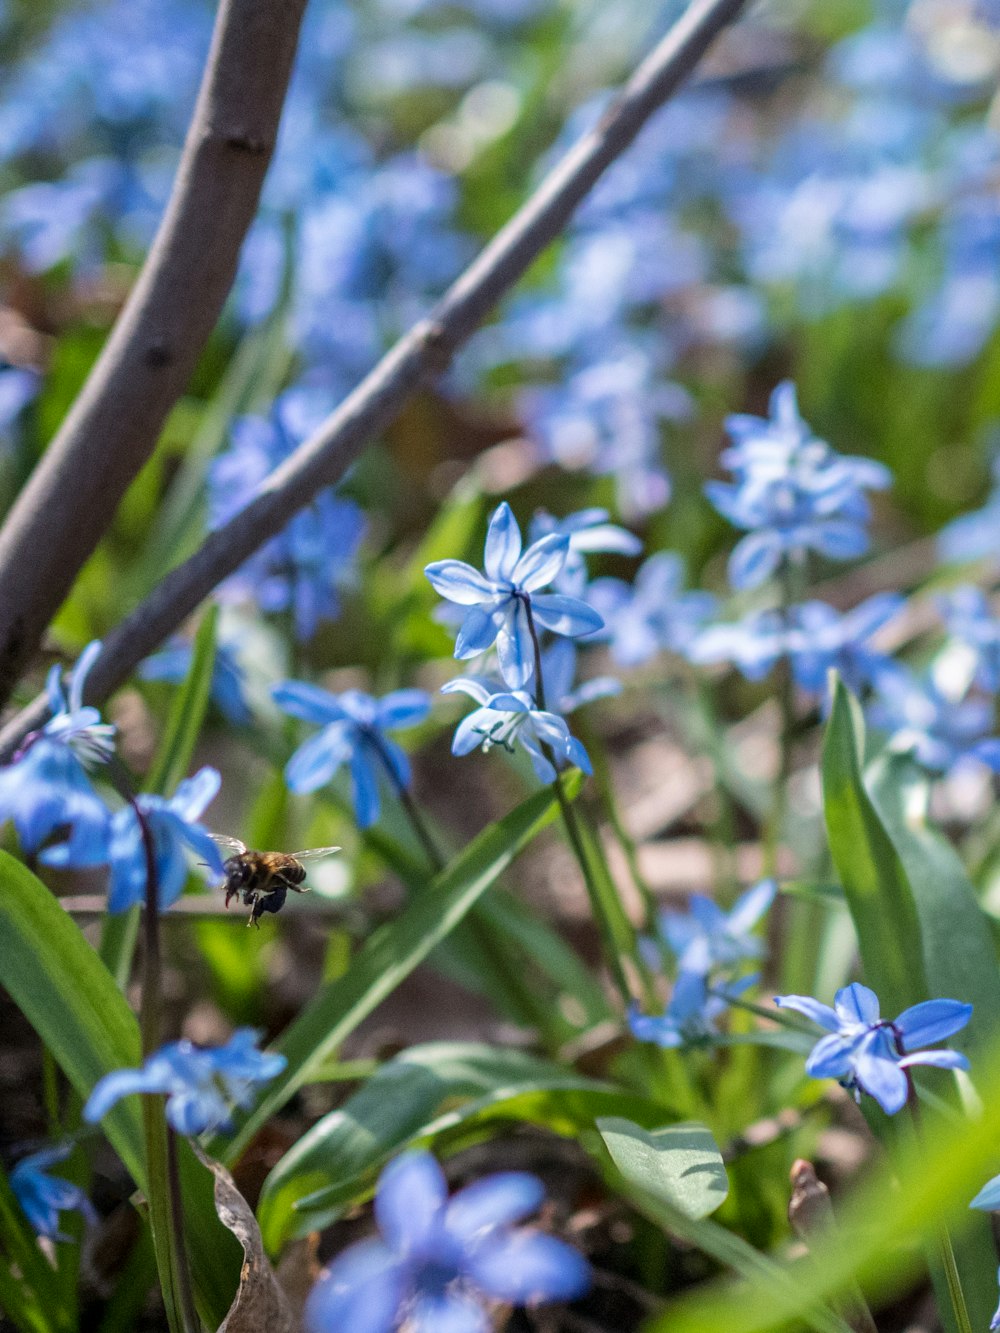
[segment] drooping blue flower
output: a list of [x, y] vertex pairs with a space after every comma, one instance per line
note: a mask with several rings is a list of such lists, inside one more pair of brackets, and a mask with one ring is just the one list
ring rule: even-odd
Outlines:
[[587, 599], [603, 618], [606, 627], [591, 638], [609, 642], [612, 659], [622, 666], [639, 666], [663, 651], [685, 654], [716, 610], [716, 600], [711, 594], [698, 591], [684, 592], [684, 562], [679, 554], [663, 551], [653, 555], [638, 569], [633, 586], [617, 578], [597, 578], [586, 589]]
[[87, 677], [102, 648], [101, 641], [92, 641], [82, 652], [70, 675], [68, 694], [63, 687], [63, 673], [60, 666], [54, 665], [50, 670], [47, 682], [48, 703], [53, 715], [42, 728], [42, 734], [70, 748], [83, 762], [92, 764], [106, 761], [114, 751], [115, 725], [103, 723], [97, 708], [83, 705], [83, 692]]
[[309, 1333], [337, 1333], [348, 1329], [363, 1333], [392, 1333], [405, 1327], [413, 1333], [484, 1333], [490, 1324], [484, 1305], [489, 1300], [530, 1307], [548, 1301], [570, 1301], [584, 1294], [590, 1284], [589, 1266], [570, 1245], [539, 1231], [515, 1226], [539, 1208], [545, 1192], [536, 1176], [520, 1172], [496, 1173], [466, 1187], [449, 1199], [445, 1176], [429, 1152], [408, 1152], [387, 1165], [378, 1182], [374, 1207], [380, 1236], [351, 1246], [337, 1257], [315, 1285], [306, 1305], [305, 1322]]
[[521, 532], [508, 503], [502, 502], [492, 516], [485, 544], [485, 575], [463, 561], [453, 560], [435, 561], [424, 570], [434, 589], [448, 600], [468, 608], [456, 642], [454, 657], [467, 660], [496, 644], [501, 675], [510, 689], [519, 690], [529, 682], [534, 670], [534, 644], [531, 627], [572, 638], [599, 630], [603, 622], [595, 611], [579, 599], [559, 593], [543, 594], [540, 590], [553, 582], [565, 566], [570, 544], [569, 536], [554, 533], [537, 540], [522, 553]]
[[988, 692], [995, 692], [1000, 686], [1000, 620], [993, 614], [986, 596], [980, 589], [970, 586], [963, 586], [938, 599], [948, 633], [955, 640], [964, 645], [975, 655], [975, 682]]
[[59, 1177], [47, 1175], [49, 1167], [68, 1158], [73, 1150], [73, 1144], [61, 1144], [40, 1151], [23, 1158], [12, 1168], [9, 1179], [14, 1195], [33, 1229], [38, 1235], [54, 1241], [67, 1241], [71, 1238], [61, 1232], [59, 1224], [60, 1214], [67, 1211], [79, 1211], [88, 1222], [96, 1220], [96, 1214], [85, 1192], [77, 1185]]
[[386, 734], [390, 731], [411, 728], [423, 721], [430, 711], [430, 698], [423, 690], [403, 689], [378, 699], [355, 689], [336, 695], [310, 683], [290, 680], [274, 686], [271, 694], [278, 706], [291, 715], [323, 728], [294, 752], [284, 771], [290, 790], [307, 794], [329, 783], [343, 764], [349, 764], [356, 822], [364, 830], [377, 821], [380, 810], [378, 775], [381, 770], [398, 791], [409, 789], [412, 777], [408, 759], [401, 747]]
[[809, 550], [836, 560], [854, 559], [868, 549], [867, 522], [870, 514], [865, 490], [887, 488], [892, 476], [884, 466], [867, 458], [842, 456], [814, 435], [799, 414], [794, 384], [785, 381], [773, 391], [770, 418], [737, 415], [729, 418], [726, 427], [734, 443], [721, 456], [721, 463], [733, 473], [732, 483], [709, 482], [705, 489], [712, 503], [731, 523], [749, 533], [737, 545], [729, 560], [729, 578], [736, 589], [755, 588], [773, 574], [785, 559], [801, 560]]
[[705, 974], [695, 971], [680, 971], [664, 1013], [658, 1016], [643, 1014], [636, 1005], [631, 1006], [628, 1016], [629, 1028], [637, 1040], [672, 1049], [699, 1042], [717, 1035], [717, 1021], [728, 1008], [730, 1004], [760, 979], [754, 974], [743, 977], [737, 981], [710, 988]]
[[252, 1104], [255, 1087], [278, 1076], [288, 1064], [285, 1055], [260, 1051], [257, 1046], [261, 1034], [253, 1029], [238, 1029], [224, 1046], [210, 1048], [200, 1047], [187, 1040], [167, 1044], [147, 1057], [141, 1068], [117, 1070], [103, 1077], [94, 1087], [84, 1107], [83, 1116], [90, 1123], [97, 1123], [125, 1096], [140, 1093], [166, 1095], [166, 1118], [178, 1134], [193, 1135], [230, 1126], [233, 1106], [245, 1109]]
[[584, 555], [594, 553], [612, 553], [630, 556], [638, 554], [642, 549], [642, 541], [628, 530], [610, 522], [607, 510], [590, 507], [559, 520], [544, 510], [536, 511], [529, 528], [529, 539], [532, 544], [552, 533], [569, 537], [569, 546], [564, 566], [553, 582], [556, 591], [576, 597], [583, 597], [587, 586], [588, 574]]
[[[252, 721], [252, 715], [245, 694], [245, 674], [237, 657], [234, 644], [219, 641], [216, 648], [210, 687], [210, 698], [225, 718], [234, 726], [246, 726]], [[175, 639], [159, 652], [146, 659], [139, 667], [138, 674], [144, 679], [180, 683], [185, 679], [190, 668], [194, 650], [191, 641]]]
[[538, 709], [532, 696], [523, 690], [495, 692], [492, 682], [474, 677], [460, 677], [447, 683], [442, 689], [443, 693], [461, 692], [470, 696], [479, 706], [461, 721], [453, 738], [452, 753], [458, 756], [467, 755], [477, 748], [487, 752], [496, 745], [513, 752], [515, 741], [527, 752], [536, 775], [542, 783], [552, 783], [556, 777], [556, 768], [543, 750], [548, 750], [559, 769], [571, 764], [589, 775], [592, 769], [585, 747], [570, 731], [564, 718], [553, 712]]
[[794, 995], [775, 997], [777, 1006], [798, 1011], [824, 1029], [829, 1034], [818, 1041], [806, 1061], [806, 1071], [814, 1078], [836, 1078], [860, 1100], [861, 1091], [873, 1096], [887, 1114], [896, 1114], [906, 1102], [908, 1090], [907, 1070], [917, 1064], [952, 1069], [968, 1069], [967, 1057], [949, 1049], [921, 1050], [917, 1048], [945, 1039], [964, 1028], [972, 1015], [972, 1006], [956, 1000], [938, 999], [913, 1005], [893, 1020], [881, 1018], [877, 994], [858, 982], [837, 991], [833, 1009], [810, 997]]
[[840, 613], [825, 603], [814, 599], [791, 608], [787, 644], [793, 678], [802, 689], [825, 696], [830, 671], [835, 670], [847, 686], [857, 694], [874, 681], [889, 661], [886, 655], [871, 646], [869, 640], [902, 610], [906, 600], [902, 595], [888, 592], [874, 595], [848, 613]]
[[45, 849], [41, 860], [56, 868], [79, 868], [109, 864], [108, 912], [117, 913], [148, 900], [147, 853], [143, 825], [152, 839], [155, 862], [157, 901], [161, 911], [169, 907], [180, 895], [188, 876], [188, 852], [194, 853], [207, 880], [220, 880], [224, 874], [220, 850], [207, 830], [197, 821], [219, 790], [221, 779], [217, 770], [205, 766], [193, 777], [181, 782], [172, 798], [142, 793], [134, 799], [142, 818], [131, 803], [112, 814], [100, 836], [86, 843], [77, 838]]
[[745, 891], [727, 913], [713, 899], [701, 894], [691, 894], [688, 912], [662, 911], [658, 919], [658, 928], [664, 940], [677, 959], [679, 971], [705, 977], [715, 968], [731, 969], [746, 960], [760, 959], [764, 952], [763, 941], [752, 932], [772, 905], [777, 889], [774, 879], [765, 879]]

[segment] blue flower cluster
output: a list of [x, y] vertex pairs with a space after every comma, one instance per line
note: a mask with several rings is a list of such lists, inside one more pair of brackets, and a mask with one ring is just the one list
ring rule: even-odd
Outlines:
[[387, 1333], [405, 1328], [416, 1333], [483, 1333], [489, 1324], [485, 1303], [493, 1300], [520, 1307], [576, 1299], [589, 1289], [590, 1276], [587, 1264], [574, 1248], [540, 1231], [516, 1226], [540, 1207], [545, 1193], [537, 1177], [523, 1172], [496, 1173], [464, 1188], [449, 1199], [445, 1176], [430, 1153], [414, 1150], [394, 1160], [382, 1173], [376, 1190], [375, 1213], [380, 1235], [344, 1250], [322, 1275], [307, 1301], [305, 1320], [310, 1333], [328, 1333], [348, 1329]]
[[972, 1006], [952, 999], [937, 999], [913, 1005], [893, 1020], [881, 1018], [878, 996], [865, 985], [856, 982], [838, 991], [832, 1008], [810, 997], [793, 995], [775, 997], [777, 1006], [800, 1012], [828, 1033], [816, 1044], [806, 1062], [806, 1071], [815, 1078], [835, 1078], [853, 1093], [859, 1102], [862, 1091], [873, 1097], [887, 1114], [895, 1114], [906, 1104], [910, 1085], [909, 1069], [919, 1065], [950, 1069], [968, 1069], [968, 1060], [963, 1054], [947, 1049], [922, 1050], [918, 1049], [951, 1036], [966, 1026], [972, 1014]]

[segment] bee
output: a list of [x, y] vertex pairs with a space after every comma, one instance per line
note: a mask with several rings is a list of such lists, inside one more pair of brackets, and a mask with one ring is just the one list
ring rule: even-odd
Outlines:
[[252, 909], [247, 924], [259, 927], [259, 917], [266, 913], [277, 913], [283, 907], [289, 890], [299, 893], [310, 891], [303, 885], [307, 872], [303, 862], [327, 856], [341, 850], [337, 845], [289, 853], [249, 850], [241, 840], [221, 835], [212, 835], [216, 845], [230, 853], [223, 864], [225, 879], [221, 887], [225, 891], [227, 909], [233, 896]]

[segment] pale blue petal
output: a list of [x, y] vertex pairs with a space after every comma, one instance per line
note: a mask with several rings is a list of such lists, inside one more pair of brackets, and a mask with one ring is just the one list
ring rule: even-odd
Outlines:
[[354, 751], [350, 760], [350, 767], [352, 782], [352, 796], [356, 822], [361, 829], [366, 829], [377, 821], [380, 811], [380, 802], [377, 777], [371, 761], [360, 748]]
[[774, 1003], [779, 1007], [791, 1009], [802, 1014], [818, 1025], [832, 1032], [837, 1032], [841, 1025], [841, 1020], [833, 1009], [810, 997], [796, 995], [774, 996]]
[[1000, 1175], [997, 1175], [984, 1185], [971, 1202], [969, 1206], [987, 1211], [994, 1211], [1000, 1209]]
[[459, 677], [448, 682], [441, 687], [441, 693], [448, 694], [458, 692], [464, 693], [480, 704], [485, 704], [494, 692], [492, 681], [479, 677]]
[[446, 1225], [449, 1231], [467, 1243], [477, 1239], [480, 1233], [493, 1227], [520, 1222], [538, 1210], [545, 1196], [544, 1187], [536, 1175], [512, 1171], [493, 1174], [462, 1189], [448, 1203], [446, 1213]]
[[490, 579], [498, 581], [512, 581], [513, 572], [521, 553], [522, 541], [520, 529], [508, 503], [503, 501], [494, 512], [490, 522], [485, 543], [484, 560], [485, 572]]
[[728, 928], [735, 936], [744, 934], [755, 926], [769, 909], [774, 899], [777, 889], [775, 880], [764, 880], [753, 886], [737, 899], [728, 916]]
[[288, 680], [272, 686], [271, 696], [279, 708], [290, 715], [314, 724], [323, 725], [345, 718], [344, 711], [336, 697], [324, 689], [307, 682]]
[[852, 1023], [874, 1024], [880, 1020], [880, 1009], [878, 997], [871, 989], [859, 983], [853, 983], [837, 991], [834, 1000], [834, 1009], [842, 1020]]
[[482, 746], [489, 730], [497, 721], [497, 714], [490, 709], [481, 708], [475, 710], [460, 722], [455, 732], [452, 743], [452, 753], [457, 756], [463, 756]]
[[503, 619], [494, 609], [475, 606], [466, 613], [455, 642], [454, 655], [456, 659], [463, 660], [477, 655], [487, 650], [495, 641]]
[[521, 689], [532, 676], [534, 665], [534, 646], [524, 606], [520, 601], [515, 601], [504, 618], [496, 639], [498, 661], [504, 682], [512, 689]]
[[350, 757], [353, 748], [352, 741], [353, 729], [352, 724], [346, 721], [336, 721], [303, 743], [292, 755], [285, 768], [285, 779], [290, 790], [299, 794], [308, 794], [329, 783], [337, 771]]
[[906, 1103], [908, 1088], [907, 1077], [894, 1059], [887, 1058], [877, 1053], [878, 1047], [866, 1046], [858, 1052], [855, 1059], [855, 1073], [859, 1086], [876, 1100], [885, 1112], [890, 1115], [896, 1114]]
[[569, 537], [551, 533], [532, 545], [519, 559], [513, 573], [512, 581], [524, 591], [532, 593], [548, 585], [559, 573], [565, 563], [569, 548]]
[[972, 1015], [972, 1006], [955, 1000], [941, 999], [920, 1003], [905, 1010], [895, 1021], [893, 1026], [902, 1034], [902, 1047], [907, 1051], [945, 1039], [965, 1027]]
[[190, 821], [198, 819], [217, 794], [221, 786], [221, 776], [216, 769], [206, 766], [192, 777], [181, 782], [178, 786], [174, 795], [169, 801], [169, 809], [184, 820]]
[[341, 1253], [314, 1286], [306, 1303], [303, 1320], [309, 1333], [390, 1333], [398, 1327], [400, 1309], [405, 1293], [405, 1270], [386, 1245], [376, 1239], [351, 1246]]
[[485, 602], [492, 602], [496, 592], [493, 586], [483, 575], [465, 562], [451, 559], [436, 562], [426, 567], [425, 574], [437, 592], [448, 600], [463, 605], [473, 606]]
[[377, 706], [377, 725], [384, 730], [404, 729], [415, 726], [424, 721], [430, 712], [430, 700], [426, 692], [418, 689], [406, 689], [393, 692], [379, 700]]
[[379, 1179], [375, 1199], [375, 1216], [382, 1235], [392, 1250], [401, 1255], [421, 1254], [431, 1245], [443, 1217], [448, 1193], [445, 1178], [435, 1158], [427, 1151], [414, 1151], [398, 1157], [387, 1166]]
[[813, 1048], [805, 1063], [806, 1072], [815, 1078], [841, 1078], [851, 1069], [858, 1045], [857, 1040], [834, 1033], [822, 1038]]
[[83, 1109], [83, 1117], [89, 1124], [97, 1123], [125, 1096], [140, 1093], [161, 1093], [169, 1091], [172, 1081], [169, 1069], [158, 1062], [153, 1069], [128, 1069], [115, 1071], [103, 1077], [94, 1087]]
[[473, 1298], [456, 1291], [447, 1291], [442, 1294], [426, 1294], [419, 1297], [410, 1312], [405, 1325], [407, 1333], [488, 1333], [492, 1325], [484, 1310]]
[[752, 533], [740, 541], [731, 553], [728, 564], [728, 576], [733, 588], [739, 591], [757, 587], [773, 574], [781, 558], [782, 546], [780, 539], [774, 531], [769, 529]]
[[532, 613], [537, 624], [555, 634], [572, 637], [590, 634], [603, 629], [604, 621], [597, 611], [581, 600], [560, 594], [535, 594], [532, 598]]
[[589, 1266], [577, 1250], [554, 1237], [538, 1232], [520, 1230], [486, 1242], [468, 1257], [467, 1268], [474, 1280], [487, 1292], [496, 1298], [513, 1304], [532, 1305], [547, 1301], [569, 1301], [580, 1297], [588, 1290], [591, 1280]]
[[906, 1068], [917, 1065], [921, 1065], [947, 1069], [956, 1069], [967, 1070], [969, 1066], [969, 1060], [964, 1054], [948, 1049], [933, 1049], [935, 1050], [918, 1051], [901, 1058], [898, 1063], [901, 1068]]

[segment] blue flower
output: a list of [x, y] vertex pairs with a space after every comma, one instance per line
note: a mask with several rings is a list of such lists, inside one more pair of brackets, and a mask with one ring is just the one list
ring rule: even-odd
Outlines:
[[730, 1003], [758, 981], [757, 975], [753, 974], [728, 984], [710, 989], [705, 975], [694, 971], [682, 971], [678, 976], [669, 1002], [663, 1014], [656, 1016], [642, 1014], [635, 1004], [630, 1007], [628, 1018], [629, 1027], [636, 1039], [666, 1048], [676, 1048], [708, 1039], [717, 1034], [716, 1020], [727, 1010]]
[[944, 527], [938, 535], [938, 547], [942, 557], [945, 561], [960, 562], [971, 561], [1000, 552], [1000, 453], [996, 453], [991, 466], [993, 488], [983, 507], [958, 517]]
[[964, 759], [978, 759], [993, 766], [997, 765], [996, 742], [987, 738], [993, 727], [994, 713], [992, 704], [984, 698], [964, 697], [945, 690], [932, 674], [919, 676], [897, 662], [888, 662], [877, 671], [875, 678], [876, 694], [867, 711], [871, 726], [889, 734], [890, 747], [895, 751], [912, 753], [919, 764], [932, 772], [946, 774]]
[[186, 1040], [168, 1044], [148, 1057], [140, 1069], [115, 1070], [98, 1081], [84, 1106], [83, 1117], [90, 1123], [97, 1123], [125, 1096], [141, 1093], [166, 1095], [166, 1120], [180, 1134], [193, 1135], [230, 1126], [233, 1106], [245, 1109], [252, 1104], [255, 1086], [272, 1080], [284, 1070], [288, 1060], [279, 1053], [264, 1053], [256, 1048], [261, 1034], [251, 1029], [238, 1029], [224, 1046], [204, 1049]]
[[[352, 578], [356, 553], [365, 531], [365, 516], [356, 504], [327, 490], [316, 496], [312, 504], [295, 515], [283, 532], [264, 545], [219, 591], [225, 599], [252, 600], [267, 614], [291, 612], [297, 637], [303, 641], [313, 637], [321, 622], [333, 620], [339, 615], [339, 589]], [[280, 394], [269, 417], [240, 417], [233, 426], [231, 448], [214, 461], [210, 472], [211, 526], [217, 528], [241, 511], [260, 491], [271, 473], [323, 418], [333, 405], [328, 393], [302, 385]]]
[[78, 1211], [89, 1221], [96, 1220], [93, 1208], [84, 1191], [78, 1186], [64, 1179], [46, 1174], [49, 1167], [68, 1158], [73, 1150], [72, 1144], [63, 1144], [43, 1150], [21, 1159], [10, 1172], [10, 1184], [19, 1205], [36, 1233], [53, 1241], [67, 1241], [71, 1238], [61, 1232], [59, 1226], [59, 1214], [66, 1211]]
[[349, 1247], [335, 1259], [310, 1293], [304, 1318], [309, 1333], [391, 1333], [404, 1327], [414, 1333], [484, 1333], [490, 1323], [483, 1303], [490, 1300], [518, 1306], [572, 1300], [584, 1294], [590, 1283], [589, 1267], [576, 1250], [550, 1235], [514, 1226], [539, 1208], [544, 1196], [543, 1184], [533, 1175], [519, 1172], [496, 1173], [470, 1185], [449, 1199], [444, 1175], [431, 1154], [418, 1150], [395, 1159], [381, 1174], [375, 1197], [375, 1214], [380, 1236]]
[[889, 659], [869, 645], [869, 640], [902, 610], [906, 600], [902, 595], [888, 592], [874, 595], [848, 613], [842, 614], [821, 601], [809, 601], [791, 609], [787, 645], [793, 677], [800, 687], [812, 693], [826, 695], [829, 672], [833, 669], [853, 692], [859, 693], [876, 678]]
[[735, 444], [721, 454], [721, 461], [734, 475], [733, 483], [709, 482], [705, 489], [712, 503], [732, 524], [749, 532], [735, 547], [729, 562], [729, 578], [736, 589], [753, 588], [768, 579], [786, 559], [800, 560], [810, 550], [836, 560], [853, 559], [869, 548], [865, 525], [870, 515], [865, 489], [884, 489], [892, 480], [887, 468], [871, 460], [842, 456], [814, 435], [799, 415], [794, 384], [786, 381], [774, 389], [769, 419], [740, 415], [730, 417], [726, 426]]
[[434, 589], [449, 601], [468, 607], [456, 643], [454, 657], [465, 660], [485, 651], [496, 642], [500, 670], [506, 684], [517, 691], [527, 684], [534, 670], [534, 647], [528, 608], [536, 628], [571, 637], [589, 634], [603, 626], [598, 614], [579, 599], [561, 594], [543, 594], [538, 591], [551, 583], [563, 569], [569, 553], [570, 537], [553, 533], [533, 543], [522, 555], [521, 532], [508, 504], [504, 501], [492, 515], [485, 546], [485, 575], [458, 559], [439, 561], [427, 566], [425, 572]]
[[101, 722], [97, 708], [83, 705], [83, 692], [87, 677], [102, 648], [101, 641], [92, 641], [82, 652], [70, 676], [68, 694], [63, 687], [63, 671], [57, 664], [49, 672], [47, 683], [48, 702], [53, 715], [42, 729], [42, 735], [69, 747], [85, 763], [106, 762], [114, 750], [115, 726]]
[[938, 600], [949, 635], [972, 651], [975, 661], [975, 680], [985, 690], [993, 692], [1000, 688], [1000, 620], [993, 615], [985, 594], [978, 588], [965, 585]]
[[586, 590], [587, 599], [603, 618], [606, 627], [592, 638], [609, 642], [612, 659], [621, 666], [639, 666], [664, 649], [684, 656], [716, 609], [716, 599], [706, 592], [683, 592], [684, 566], [682, 557], [672, 552], [658, 552], [645, 561], [638, 571], [633, 586], [618, 578], [598, 578]]
[[0, 442], [6, 443], [10, 439], [13, 427], [26, 406], [38, 395], [41, 379], [36, 371], [8, 365], [0, 367]]
[[25, 852], [34, 853], [55, 831], [68, 828], [75, 856], [102, 841], [111, 815], [92, 787], [83, 763], [105, 762], [113, 751], [115, 727], [101, 722], [97, 709], [82, 704], [82, 691], [89, 671], [102, 646], [94, 641], [83, 651], [70, 677], [68, 694], [64, 691], [60, 666], [53, 666], [47, 679], [48, 702], [53, 715], [40, 730], [29, 735], [12, 763], [0, 769], [0, 823], [12, 819]]
[[[210, 697], [224, 717], [234, 726], [247, 726], [252, 720], [252, 715], [244, 693], [245, 675], [231, 643], [217, 643], [210, 687]], [[188, 640], [176, 639], [159, 652], [146, 659], [139, 667], [139, 675], [145, 680], [161, 680], [179, 684], [186, 678], [193, 656], [193, 646]]]
[[660, 933], [678, 961], [678, 971], [706, 977], [714, 967], [731, 968], [745, 960], [762, 958], [764, 950], [762, 941], [751, 933], [769, 909], [776, 894], [776, 882], [768, 879], [761, 881], [742, 894], [727, 913], [706, 895], [692, 894], [689, 900], [689, 911], [684, 913], [666, 910], [660, 913], [658, 920]]
[[966, 1056], [947, 1049], [924, 1051], [915, 1048], [949, 1037], [966, 1026], [972, 1014], [972, 1006], [949, 998], [927, 1001], [908, 1008], [894, 1020], [882, 1019], [877, 995], [864, 985], [853, 983], [837, 992], [833, 1009], [809, 997], [794, 995], [775, 997], [776, 1005], [800, 1012], [829, 1033], [816, 1044], [806, 1061], [806, 1071], [814, 1078], [836, 1078], [860, 1100], [861, 1091], [873, 1096], [887, 1114], [896, 1114], [907, 1101], [908, 1077], [905, 1071], [918, 1064], [952, 1069], [968, 1069]]
[[711, 664], [721, 662], [732, 662], [748, 680], [757, 681], [763, 679], [786, 652], [788, 644], [788, 627], [782, 614], [774, 609], [750, 613], [738, 622], [708, 626], [695, 637], [688, 650], [688, 657], [694, 664]]
[[576, 597], [583, 597], [587, 586], [588, 573], [584, 555], [592, 553], [610, 553], [632, 556], [642, 551], [642, 541], [629, 531], [610, 522], [607, 509], [591, 508], [570, 515], [562, 519], [557, 519], [545, 510], [536, 511], [529, 528], [529, 540], [533, 543], [552, 533], [569, 537], [569, 546], [564, 566], [552, 584], [557, 591]]
[[407, 790], [412, 782], [409, 762], [403, 749], [385, 733], [417, 726], [430, 712], [430, 698], [423, 690], [403, 689], [377, 699], [356, 689], [335, 695], [307, 682], [285, 681], [271, 689], [276, 704], [289, 714], [323, 728], [295, 751], [285, 769], [286, 782], [292, 791], [306, 794], [328, 784], [344, 763], [350, 767], [355, 815], [359, 828], [366, 829], [378, 820], [380, 809], [378, 773], [381, 768], [399, 792]]
[[479, 706], [460, 722], [453, 739], [452, 753], [460, 757], [480, 748], [485, 752], [498, 745], [512, 752], [517, 740], [528, 754], [537, 777], [544, 783], [552, 783], [556, 777], [556, 769], [543, 750], [548, 750], [558, 768], [573, 764], [589, 775], [592, 769], [586, 750], [581, 742], [571, 734], [565, 720], [553, 712], [538, 709], [533, 698], [525, 691], [494, 692], [493, 683], [479, 678], [461, 677], [447, 683], [442, 689], [443, 693], [462, 692], [474, 699]]
[[142, 793], [135, 798], [143, 823], [131, 803], [111, 815], [100, 835], [85, 843], [81, 837], [46, 849], [41, 856], [45, 863], [60, 868], [81, 868], [109, 863], [108, 912], [117, 913], [147, 901], [148, 888], [146, 843], [143, 834], [144, 823], [153, 841], [158, 906], [163, 911], [180, 896], [188, 876], [187, 850], [197, 854], [209, 880], [220, 880], [224, 874], [220, 850], [207, 830], [197, 821], [218, 791], [221, 779], [217, 771], [205, 766], [192, 778], [182, 781], [171, 799]]

